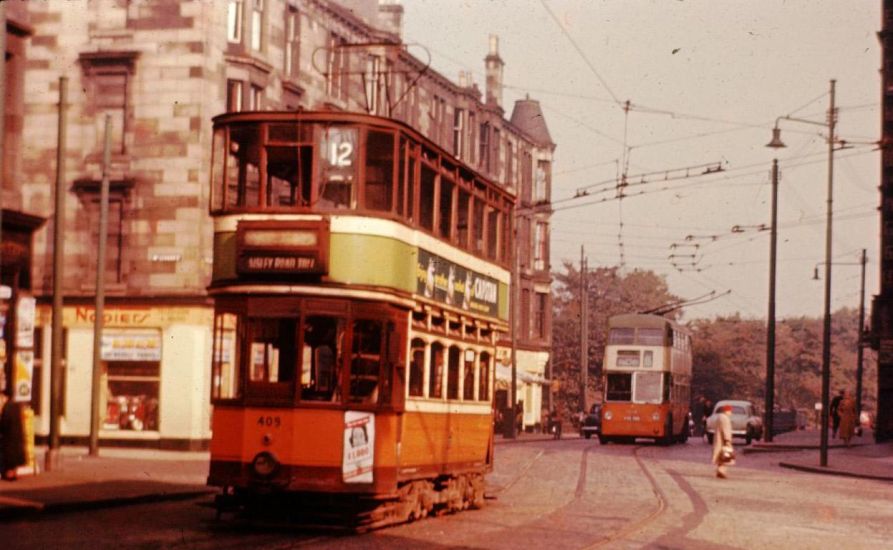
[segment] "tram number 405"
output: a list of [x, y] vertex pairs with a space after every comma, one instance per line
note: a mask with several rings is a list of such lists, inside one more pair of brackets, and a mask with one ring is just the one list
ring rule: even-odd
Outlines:
[[281, 418], [278, 416], [259, 416], [257, 423], [258, 426], [267, 427], [272, 427], [277, 428], [281, 426]]

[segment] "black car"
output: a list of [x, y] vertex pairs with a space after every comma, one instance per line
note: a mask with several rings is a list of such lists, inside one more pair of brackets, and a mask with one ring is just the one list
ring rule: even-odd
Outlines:
[[581, 428], [581, 434], [587, 439], [591, 438], [593, 434], [597, 435], [600, 431], [601, 419], [601, 404], [593, 404], [590, 411], [583, 420]]

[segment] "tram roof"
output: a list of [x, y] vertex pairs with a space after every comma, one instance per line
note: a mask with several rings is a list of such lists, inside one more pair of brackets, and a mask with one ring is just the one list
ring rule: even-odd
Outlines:
[[662, 328], [666, 326], [670, 326], [676, 330], [685, 330], [685, 327], [671, 319], [662, 316], [650, 314], [619, 314], [609, 318], [608, 324], [610, 328], [618, 327], [637, 328]]

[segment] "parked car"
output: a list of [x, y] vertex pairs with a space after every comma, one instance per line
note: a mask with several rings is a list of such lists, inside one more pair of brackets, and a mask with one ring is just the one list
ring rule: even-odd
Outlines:
[[601, 404], [593, 404], [588, 414], [583, 419], [580, 430], [582, 436], [589, 440], [593, 435], [597, 435], [600, 431], [601, 419]]
[[752, 440], [761, 438], [763, 430], [762, 418], [757, 414], [753, 403], [749, 401], [739, 400], [723, 400], [717, 402], [711, 415], [706, 422], [706, 433], [709, 443], [713, 442], [717, 421], [718, 411], [723, 407], [727, 405], [732, 406], [731, 420], [733, 437], [743, 437], [745, 440], [745, 444], [750, 444]]

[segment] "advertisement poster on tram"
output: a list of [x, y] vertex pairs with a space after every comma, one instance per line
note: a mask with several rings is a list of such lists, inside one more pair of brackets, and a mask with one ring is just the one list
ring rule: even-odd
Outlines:
[[470, 311], [494, 316], [498, 314], [498, 282], [494, 279], [487, 277], [419, 248], [418, 255], [417, 278], [417, 293], [429, 298]]
[[373, 482], [375, 428], [375, 418], [373, 413], [355, 411], [346, 411], [344, 423], [343, 462], [343, 482], [348, 483], [369, 483]]

